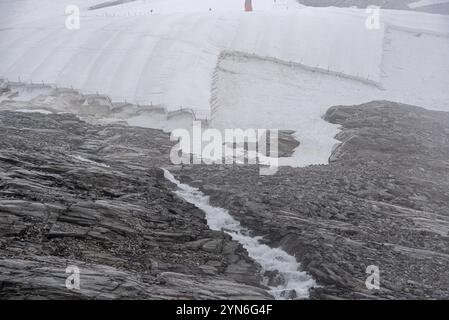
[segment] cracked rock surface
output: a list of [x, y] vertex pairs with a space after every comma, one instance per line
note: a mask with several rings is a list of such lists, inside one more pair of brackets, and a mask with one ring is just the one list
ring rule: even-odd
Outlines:
[[[210, 196], [213, 204], [227, 208], [233, 216], [272, 246], [281, 247], [300, 261], [303, 269], [311, 274], [321, 287], [312, 290], [311, 299], [414, 299], [449, 299], [449, 113], [426, 110], [422, 108], [383, 101], [375, 101], [359, 106], [337, 106], [329, 109], [324, 117], [327, 121], [341, 125], [341, 131], [337, 138], [341, 142], [330, 157], [330, 164], [303, 168], [280, 168], [277, 174], [272, 176], [259, 176], [257, 166], [186, 166], [175, 173], [183, 181], [197, 187]], [[365, 284], [367, 277], [366, 270], [372, 264], [380, 269], [380, 290], [368, 290]]]
[[[251, 260], [244, 249], [224, 233], [212, 231], [207, 226], [203, 212], [174, 195], [171, 184], [165, 180], [161, 166], [166, 165], [171, 146], [168, 135], [158, 130], [134, 128], [118, 125], [100, 126], [88, 124], [69, 114], [53, 115], [0, 111], [0, 298], [53, 299], [135, 299], [264, 299], [271, 298], [260, 284], [260, 267]], [[67, 266], [77, 266], [80, 271], [80, 290], [67, 290], [65, 283]]]
[[[342, 126], [337, 138], [340, 142], [330, 157], [330, 164], [303, 168], [281, 168], [274, 176], [259, 176], [259, 167], [247, 165], [170, 166], [168, 156], [171, 145], [167, 135], [161, 131], [114, 125], [90, 125], [69, 114], [53, 115], [0, 111], [0, 298], [88, 298], [221, 299], [271, 298], [260, 284], [260, 267], [251, 260], [243, 248], [224, 233], [212, 231], [207, 227], [203, 212], [173, 195], [173, 186], [164, 179], [161, 167], [167, 167], [179, 180], [200, 189], [211, 198], [211, 204], [225, 208], [245, 227], [272, 247], [280, 247], [295, 257], [320, 286], [311, 290], [311, 299], [449, 299], [449, 113], [426, 110], [418, 107], [383, 101], [376, 101], [358, 106], [335, 106], [326, 111], [325, 120]], [[80, 290], [66, 290], [66, 266], [78, 266], [81, 273]], [[380, 271], [380, 290], [368, 290], [365, 284], [367, 266], [376, 265]], [[287, 135], [286, 152], [297, 144]]]

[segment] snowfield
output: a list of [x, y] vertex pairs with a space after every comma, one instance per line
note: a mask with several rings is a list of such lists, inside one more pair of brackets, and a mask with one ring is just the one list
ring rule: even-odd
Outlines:
[[[379, 29], [366, 28], [368, 14], [365, 10], [350, 8], [313, 8], [301, 6], [293, 0], [253, 0], [254, 12], [243, 12], [243, 0], [140, 0], [94, 10], [88, 9], [100, 0], [16, 1], [0, 0], [0, 78], [16, 81], [54, 84], [60, 87], [74, 88], [84, 93], [104, 93], [114, 101], [161, 105], [168, 110], [177, 110], [181, 107], [193, 109], [197, 117], [211, 120], [211, 125], [218, 127], [239, 127], [295, 129], [301, 144], [293, 158], [285, 160], [284, 164], [301, 166], [327, 162], [339, 129], [320, 118], [331, 105], [363, 103], [374, 99], [387, 99], [442, 110], [449, 110], [449, 16], [390, 10], [381, 10]], [[65, 25], [65, 9], [67, 4], [77, 4], [81, 10], [80, 30], [68, 30]], [[133, 117], [130, 123], [144, 126], [155, 126], [154, 119]]]
[[[381, 54], [378, 50], [367, 50], [366, 43], [373, 48], [382, 46], [383, 32], [371, 32], [363, 26], [366, 20], [329, 11], [317, 14], [315, 9], [302, 8], [294, 1], [289, 1], [291, 8], [273, 6], [273, 0], [254, 1], [255, 11], [250, 14], [242, 12], [243, 4], [241, 0], [215, 1], [146, 1], [134, 2], [92, 11], [82, 10], [81, 29], [76, 31], [65, 29], [64, 11], [37, 22], [31, 17], [29, 25], [24, 23], [18, 28], [8, 29], [2, 33], [0, 48], [8, 51], [1, 55], [0, 75], [8, 79], [39, 82], [55, 83], [60, 86], [77, 88], [87, 93], [99, 92], [110, 95], [113, 100], [126, 99], [133, 102], [163, 104], [170, 108], [177, 109], [181, 106], [190, 106], [206, 116], [209, 110], [210, 90], [208, 84], [220, 53], [224, 50], [234, 50], [291, 61], [376, 81], [380, 78], [379, 69]], [[87, 8], [93, 1], [81, 1], [87, 4], [81, 8]]]
[[414, 8], [416, 8], [428, 6], [437, 4], [441, 4], [448, 3], [449, 1], [449, 0], [419, 0], [421, 1], [414, 2], [409, 4], [408, 6], [413, 9]]

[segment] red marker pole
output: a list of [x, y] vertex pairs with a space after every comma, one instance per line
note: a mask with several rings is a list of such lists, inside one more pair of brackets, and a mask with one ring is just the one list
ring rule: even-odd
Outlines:
[[250, 12], [253, 11], [252, 2], [252, 0], [245, 0], [245, 10], [246, 12]]

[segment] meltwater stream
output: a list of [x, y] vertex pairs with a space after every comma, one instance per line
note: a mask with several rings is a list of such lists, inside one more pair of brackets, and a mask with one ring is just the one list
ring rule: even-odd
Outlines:
[[270, 287], [270, 293], [277, 299], [284, 299], [293, 297], [301, 299], [309, 297], [309, 289], [316, 285], [315, 281], [306, 273], [299, 270], [299, 264], [293, 256], [278, 248], [272, 248], [259, 242], [260, 237], [250, 237], [248, 231], [240, 225], [240, 223], [233, 218], [226, 209], [212, 206], [209, 203], [209, 196], [204, 195], [199, 189], [181, 183], [167, 170], [163, 168], [165, 178], [178, 186], [176, 194], [188, 202], [196, 206], [205, 212], [208, 225], [212, 230], [223, 231], [227, 233], [236, 241], [242, 244], [244, 248], [248, 251], [249, 256], [262, 266], [263, 271], [276, 271], [283, 279], [280, 286]]

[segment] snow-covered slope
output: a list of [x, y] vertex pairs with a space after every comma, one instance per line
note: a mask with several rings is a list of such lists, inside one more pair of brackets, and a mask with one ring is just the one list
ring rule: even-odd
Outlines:
[[145, 103], [151, 102], [164, 104], [169, 108], [192, 107], [206, 116], [209, 109], [210, 90], [208, 86], [220, 52], [224, 50], [235, 50], [292, 61], [374, 80], [379, 80], [380, 48], [382, 44], [383, 32], [370, 32], [364, 26], [365, 18], [340, 14], [336, 12], [301, 7], [294, 1], [287, 1], [288, 6], [274, 6], [272, 0], [254, 0], [255, 13], [243, 13], [243, 2], [239, 0], [218, 1], [171, 0], [161, 1], [143, 0], [97, 10], [86, 10], [95, 2], [90, 0], [80, 1], [82, 14], [80, 30], [69, 30], [65, 28], [64, 1], [44, 1], [39, 7], [33, 0], [25, 0], [12, 5], [14, 11], [7, 6], [14, 1], [2, 1], [2, 30], [0, 34], [0, 76], [15, 80], [56, 83], [60, 86], [72, 86], [85, 92], [99, 92], [110, 95], [113, 100], [124, 100]]
[[413, 2], [408, 5], [410, 9], [411, 8], [413, 9], [417, 8], [424, 7], [432, 5], [439, 4], [448, 3], [449, 1], [447, 0], [421, 0], [419, 1]]
[[[86, 93], [99, 93], [108, 95], [115, 101], [163, 105], [170, 111], [183, 107], [192, 108], [199, 118], [211, 118], [211, 103], [217, 112], [211, 124], [219, 126], [245, 126], [264, 127], [268, 125], [297, 130], [299, 138], [312, 137], [299, 148], [312, 156], [298, 164], [326, 163], [337, 128], [329, 126], [320, 118], [326, 108], [335, 104], [359, 103], [373, 99], [386, 98], [436, 109], [449, 109], [449, 96], [446, 89], [449, 85], [449, 16], [387, 10], [381, 11], [379, 28], [373, 30], [365, 26], [369, 13], [364, 10], [349, 8], [311, 8], [302, 6], [292, 0], [253, 0], [255, 12], [243, 12], [244, 0], [140, 0], [94, 10], [87, 9], [103, 1], [97, 0], [40, 0], [0, 0], [0, 77], [15, 81], [55, 83], [59, 87], [72, 87]], [[267, 62], [262, 64], [252, 61], [228, 65], [238, 77], [213, 82], [222, 52], [239, 52]], [[65, 26], [65, 7], [74, 3], [81, 8], [81, 29], [68, 31]], [[217, 84], [220, 97], [213, 97]], [[234, 82], [228, 91], [226, 81]], [[146, 119], [133, 119], [143, 125]], [[279, 69], [278, 64], [292, 67]], [[318, 130], [310, 132], [311, 124]]]

